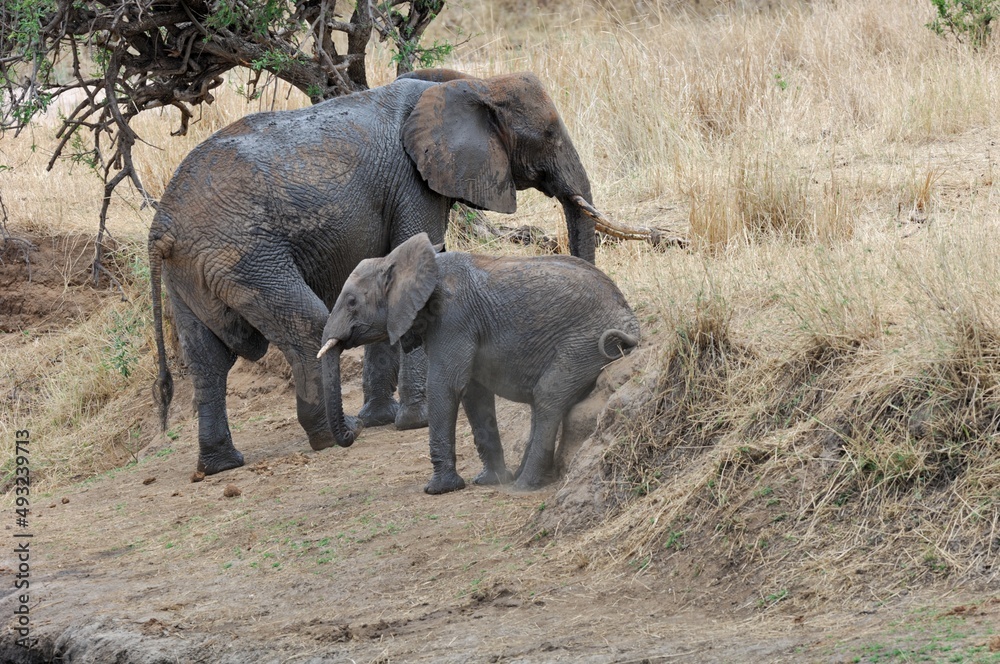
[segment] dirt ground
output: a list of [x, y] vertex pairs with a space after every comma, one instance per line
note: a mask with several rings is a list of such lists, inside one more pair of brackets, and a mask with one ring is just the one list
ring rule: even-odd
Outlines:
[[[4, 579], [0, 600], [5, 627], [0, 638], [0, 662], [707, 662], [1000, 661], [1000, 602], [994, 596], [928, 587], [863, 605], [850, 601], [760, 610], [742, 572], [721, 566], [712, 578], [699, 578], [663, 567], [640, 568], [570, 553], [580, 533], [539, 536], [539, 515], [552, 504], [558, 485], [530, 494], [475, 486], [444, 496], [428, 496], [421, 490], [430, 472], [426, 430], [398, 432], [390, 427], [367, 429], [352, 448], [311, 452], [295, 417], [294, 392], [286, 363], [273, 350], [259, 365], [240, 360], [230, 376], [228, 406], [235, 443], [246, 455], [246, 466], [195, 482], [196, 422], [190, 411], [191, 384], [174, 363], [177, 386], [167, 436], [160, 435], [151, 408], [141, 436], [151, 443], [127, 466], [34, 497], [31, 518], [31, 637], [39, 641], [30, 651], [16, 645], [13, 579], [18, 567], [14, 525], [7, 525], [0, 566]], [[502, 403], [498, 416], [510, 460], [518, 458], [528, 425], [525, 407]], [[33, 298], [5, 292], [5, 311], [62, 323], [79, 315], [78, 302], [30, 313]], [[361, 406], [360, 353], [344, 355], [345, 400], [349, 413]], [[468, 426], [459, 421], [459, 472], [469, 480], [479, 469]], [[54, 254], [74, 256], [80, 247], [52, 245]]]
[[0, 242], [0, 333], [10, 333], [29, 328], [36, 332], [57, 330], [85, 317], [99, 306], [103, 299], [114, 295], [108, 290], [82, 287], [91, 283], [90, 266], [94, 257], [94, 236], [89, 234], [65, 234], [38, 238], [14, 238]]

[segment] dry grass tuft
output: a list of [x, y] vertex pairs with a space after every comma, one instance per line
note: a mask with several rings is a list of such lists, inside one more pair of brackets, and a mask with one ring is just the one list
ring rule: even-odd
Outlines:
[[[603, 469], [613, 506], [605, 523], [584, 536], [576, 551], [610, 546], [610, 561], [628, 560], [642, 570], [684, 575], [734, 576], [751, 589], [747, 603], [764, 609], [790, 598], [807, 605], [818, 598], [858, 599], [898, 592], [911, 584], [945, 580], [989, 585], [997, 579], [991, 560], [1000, 550], [996, 529], [1000, 520], [1000, 333], [993, 301], [947, 286], [968, 238], [950, 237], [918, 259], [924, 272], [920, 281], [880, 283], [926, 316], [907, 331], [893, 320], [902, 313], [877, 302], [886, 298], [864, 287], [894, 261], [884, 245], [873, 263], [825, 250], [808, 279], [795, 269], [796, 290], [788, 287], [778, 307], [791, 312], [782, 329], [757, 337], [767, 344], [745, 345], [735, 309], [716, 298], [716, 307], [697, 311], [675, 339], [663, 342], [655, 390], [632, 417], [619, 419], [609, 431]], [[716, 289], [727, 291], [726, 274], [716, 276]], [[963, 269], [991, 260], [981, 255]], [[938, 299], [947, 288], [948, 308]]]
[[854, 229], [854, 213], [847, 208], [843, 200], [844, 196], [834, 173], [830, 174], [828, 182], [818, 183], [813, 174], [799, 172], [783, 163], [779, 153], [758, 148], [736, 156], [725, 174], [699, 174], [687, 190], [690, 210], [689, 219], [689, 234], [694, 248], [703, 251], [717, 251], [738, 243], [750, 245], [776, 238], [784, 238], [828, 242], [850, 238]]
[[716, 441], [722, 412], [704, 408], [707, 403], [723, 401], [720, 396], [726, 393], [731, 366], [746, 352], [733, 346], [730, 337], [730, 314], [724, 303], [713, 300], [697, 302], [692, 320], [681, 322], [675, 337], [662, 346], [655, 390], [632, 416], [622, 421], [618, 445], [611, 446], [605, 454], [606, 477], [615, 487], [619, 502], [627, 502], [630, 497], [644, 495], [664, 477], [668, 466], [687, 455], [683, 451], [707, 447]]
[[997, 401], [993, 386], [1000, 365], [993, 345], [988, 367], [977, 362], [975, 378], [966, 372], [969, 347], [956, 348], [950, 358], [925, 370], [878, 376], [880, 359], [861, 349], [847, 355], [830, 348], [812, 348], [784, 366], [753, 366], [734, 356], [702, 373], [684, 391], [700, 397], [687, 403], [672, 399], [670, 385], [651, 400], [640, 423], [620, 425], [605, 456], [605, 471], [619, 503], [604, 525], [587, 534], [577, 550], [594, 550], [611, 543], [612, 560], [629, 560], [642, 570], [691, 576], [734, 576], [753, 590], [743, 599], [768, 609], [767, 596], [791, 594], [806, 605], [810, 598], [868, 599], [871, 593], [892, 594], [917, 582], [941, 580], [987, 584], [995, 580], [992, 562], [1000, 547], [995, 535], [1000, 518], [995, 497], [1000, 489]]

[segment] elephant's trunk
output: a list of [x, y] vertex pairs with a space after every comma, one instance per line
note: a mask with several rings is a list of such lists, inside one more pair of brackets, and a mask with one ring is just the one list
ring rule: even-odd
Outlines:
[[574, 199], [583, 199], [577, 195], [570, 198], [561, 199], [565, 215], [568, 234], [570, 253], [594, 265], [595, 261], [595, 219], [589, 215], [585, 211]]
[[342, 401], [340, 367], [340, 363], [342, 348], [338, 345], [336, 339], [331, 339], [323, 347], [317, 356], [321, 358], [322, 366], [322, 378], [327, 418], [331, 432], [337, 444], [342, 447], [350, 447], [355, 440], [357, 432], [349, 426], [345, 419]]

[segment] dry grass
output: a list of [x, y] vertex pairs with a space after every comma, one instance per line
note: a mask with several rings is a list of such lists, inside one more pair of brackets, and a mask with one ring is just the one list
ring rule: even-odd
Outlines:
[[[709, 10], [689, 11], [676, 2], [643, 3], [651, 12], [551, 3], [541, 12], [516, 2], [450, 8], [439, 30], [473, 35], [446, 65], [484, 75], [519, 70], [533, 70], [547, 83], [591, 176], [597, 205], [621, 222], [668, 227], [691, 235], [693, 251], [659, 254], [639, 245], [602, 248], [597, 263], [619, 282], [644, 321], [646, 338], [661, 345], [658, 382], [641, 419], [619, 432], [605, 464], [621, 509], [579, 545], [610, 551], [613, 558], [697, 565], [709, 550], [749, 577], [772, 579], [760, 599], [806, 585], [827, 596], [924, 578], [995, 580], [1000, 494], [997, 387], [1000, 383], [1000, 283], [993, 151], [1000, 134], [1000, 70], [996, 46], [972, 51], [938, 38], [924, 27], [933, 12], [926, 0], [816, 2], [758, 11], [756, 3], [715, 3]], [[151, 360], [147, 354], [132, 378], [114, 389], [93, 383], [102, 334], [115, 310], [97, 313], [85, 326], [22, 345], [4, 339], [4, 375], [35, 376], [50, 385], [27, 405], [4, 402], [0, 433], [8, 446], [7, 423], [27, 419], [68, 433], [43, 439], [36, 463], [97, 470], [97, 461], [77, 462], [82, 444], [108, 451], [123, 433], [106, 412], [145, 407]], [[52, 129], [38, 127], [32, 136], [3, 141], [0, 161], [8, 165], [2, 192], [16, 231], [56, 232], [94, 227], [100, 182], [79, 165], [42, 172]], [[182, 156], [209, 133], [249, 111], [230, 90], [180, 139], [167, 138], [177, 121], [168, 114], [144, 118], [139, 131], [154, 144], [139, 156], [147, 186], [158, 196]], [[113, 206], [112, 233], [140, 238], [151, 216], [126, 194]], [[559, 206], [535, 192], [522, 192], [517, 222], [559, 228]], [[73, 362], [44, 373], [39, 357], [73, 346]], [[275, 87], [266, 100], [280, 108], [305, 103]], [[372, 81], [387, 82], [386, 56], [376, 56]]]
[[[661, 345], [655, 389], [607, 434], [604, 472], [615, 507], [606, 522], [587, 534], [573, 551], [609, 550], [612, 560], [632, 560], [644, 569], [691, 576], [721, 574], [719, 564], [761, 590], [761, 607], [774, 595], [806, 604], [818, 598], [863, 599], [897, 593], [912, 583], [945, 579], [986, 584], [997, 581], [991, 560], [1000, 552], [1000, 442], [1000, 353], [996, 230], [991, 225], [956, 226], [906, 239], [890, 234], [846, 241], [832, 248], [784, 240], [708, 259], [686, 257], [670, 271], [674, 292], [667, 295], [656, 282], [632, 291]], [[627, 285], [642, 285], [651, 266], [644, 255], [621, 268], [618, 278]]]

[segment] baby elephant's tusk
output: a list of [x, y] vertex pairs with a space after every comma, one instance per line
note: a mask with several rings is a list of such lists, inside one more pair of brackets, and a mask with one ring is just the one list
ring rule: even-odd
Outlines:
[[317, 359], [321, 358], [324, 354], [338, 343], [339, 339], [330, 339], [319, 351], [317, 355]]

